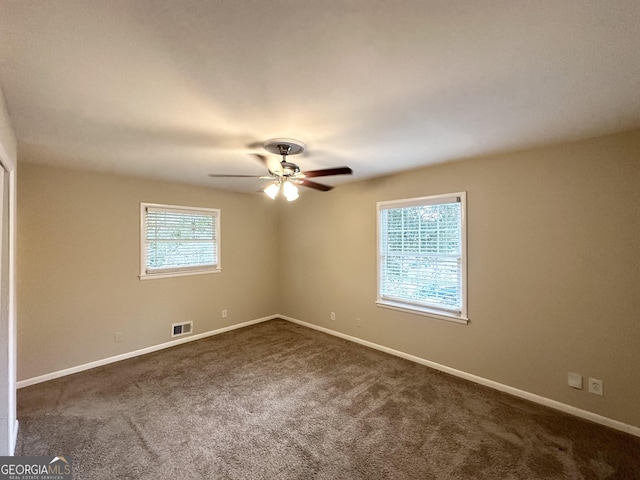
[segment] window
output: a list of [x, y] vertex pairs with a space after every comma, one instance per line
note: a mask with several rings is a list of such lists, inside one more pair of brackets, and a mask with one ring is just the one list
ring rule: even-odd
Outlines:
[[467, 323], [466, 298], [466, 193], [458, 193], [378, 203], [378, 305], [385, 307]]
[[140, 278], [144, 279], [220, 272], [220, 249], [219, 234], [220, 210], [141, 203], [141, 269]]

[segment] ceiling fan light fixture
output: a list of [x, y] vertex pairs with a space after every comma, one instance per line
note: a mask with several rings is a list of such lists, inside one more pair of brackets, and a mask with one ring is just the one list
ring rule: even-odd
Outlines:
[[263, 190], [265, 194], [267, 194], [271, 199], [275, 199], [280, 189], [280, 185], [276, 183], [273, 183]]
[[288, 201], [292, 201], [296, 200], [299, 196], [298, 189], [294, 184], [287, 180], [284, 184], [283, 188], [283, 192], [285, 196]]

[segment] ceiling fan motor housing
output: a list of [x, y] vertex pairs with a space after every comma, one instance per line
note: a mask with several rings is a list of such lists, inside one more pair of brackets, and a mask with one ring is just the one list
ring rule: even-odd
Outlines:
[[283, 160], [281, 163], [284, 173], [285, 176], [288, 176], [293, 175], [300, 172], [300, 167], [297, 165], [293, 163]]

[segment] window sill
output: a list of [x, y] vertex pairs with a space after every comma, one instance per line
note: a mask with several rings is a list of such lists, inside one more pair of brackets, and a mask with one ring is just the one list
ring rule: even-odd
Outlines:
[[448, 314], [445, 312], [433, 310], [426, 308], [414, 306], [408, 306], [410, 305], [394, 302], [377, 300], [375, 303], [379, 307], [390, 309], [406, 313], [417, 315], [425, 316], [437, 319], [465, 325], [466, 325], [471, 321], [466, 317], [460, 316], [453, 314]]
[[199, 275], [219, 273], [223, 270], [219, 267], [218, 269], [198, 270], [194, 270], [179, 272], [150, 273], [147, 273], [139, 275], [139, 280], [152, 280], [157, 279], [179, 277]]

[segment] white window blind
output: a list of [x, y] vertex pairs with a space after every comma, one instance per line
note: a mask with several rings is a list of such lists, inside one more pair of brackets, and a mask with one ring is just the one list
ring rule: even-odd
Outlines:
[[461, 317], [466, 317], [465, 293], [466, 273], [466, 247], [464, 223], [464, 193], [378, 203], [379, 250], [379, 302], [388, 302], [410, 309], [414, 308]]
[[142, 216], [143, 262], [141, 276], [156, 274], [167, 274], [205, 272], [219, 270], [219, 210], [146, 204], [142, 204]]

